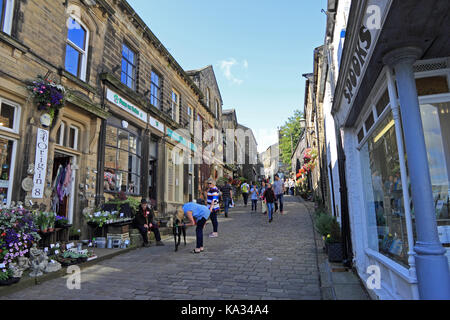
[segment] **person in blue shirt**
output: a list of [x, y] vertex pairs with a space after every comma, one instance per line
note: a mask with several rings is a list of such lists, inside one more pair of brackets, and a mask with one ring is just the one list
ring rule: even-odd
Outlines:
[[256, 213], [257, 209], [257, 205], [259, 193], [257, 188], [255, 184], [254, 185], [252, 181], [250, 190], [252, 205], [252, 210], [251, 210], [253, 213], [253, 208]]
[[203, 228], [210, 216], [213, 205], [210, 210], [206, 206], [198, 204], [194, 202], [188, 202], [178, 209], [177, 217], [181, 222], [184, 217], [187, 217], [189, 221], [185, 226], [192, 226], [196, 225], [196, 248], [192, 252], [197, 254], [204, 251], [203, 242]]

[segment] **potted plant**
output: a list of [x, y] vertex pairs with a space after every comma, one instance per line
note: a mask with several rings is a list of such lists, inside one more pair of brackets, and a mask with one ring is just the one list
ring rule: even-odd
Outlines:
[[[315, 225], [316, 229], [321, 236], [324, 241], [326, 240], [327, 235], [329, 235], [331, 231], [331, 224], [333, 220], [333, 217], [332, 217], [326, 213], [321, 211], [317, 211], [316, 214]], [[327, 247], [325, 241], [324, 250], [326, 253], [327, 251]]]
[[69, 231], [69, 239], [72, 240], [79, 240], [81, 234], [81, 230], [79, 229], [77, 229], [72, 226]]
[[56, 215], [55, 218], [55, 226], [62, 228], [64, 228], [68, 226], [69, 224], [69, 220], [65, 217], [61, 217], [63, 216]]
[[49, 232], [53, 232], [55, 227], [56, 214], [53, 212], [46, 212], [45, 215], [47, 216], [48, 224], [48, 230]]
[[328, 260], [331, 262], [341, 262], [343, 259], [343, 248], [340, 225], [335, 218], [334, 218], [330, 226], [330, 234], [327, 235], [326, 239], [326, 243], [328, 255]]

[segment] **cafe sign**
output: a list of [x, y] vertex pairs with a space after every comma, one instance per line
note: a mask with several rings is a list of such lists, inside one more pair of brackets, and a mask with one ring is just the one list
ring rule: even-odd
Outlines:
[[116, 93], [108, 88], [107, 91], [107, 99], [114, 104], [132, 115], [146, 123], [147, 123], [147, 113], [145, 112], [128, 101], [120, 96]]
[[39, 128], [38, 128], [36, 145], [35, 160], [35, 169], [33, 181], [32, 198], [35, 199], [42, 199], [44, 195], [45, 182], [46, 178], [47, 170], [48, 148], [49, 142], [49, 131]]

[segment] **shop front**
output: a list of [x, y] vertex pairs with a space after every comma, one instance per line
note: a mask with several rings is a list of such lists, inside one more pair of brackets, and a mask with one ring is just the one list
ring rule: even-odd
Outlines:
[[[381, 29], [370, 29], [367, 24], [367, 16], [350, 19], [349, 26], [354, 29], [361, 23], [355, 38], [346, 40], [353, 44], [353, 50], [347, 49], [343, 57], [343, 71], [338, 84], [336, 100], [333, 110], [336, 126], [341, 131], [346, 159], [346, 175], [348, 179], [349, 207], [356, 266], [359, 274], [375, 297], [382, 299], [450, 299], [449, 254], [450, 240], [447, 235], [450, 225], [449, 205], [450, 197], [450, 49], [441, 43], [427, 44], [426, 37], [428, 25], [423, 28], [422, 41], [418, 41], [418, 35], [411, 35], [398, 25], [398, 21], [410, 22], [410, 18], [403, 16], [408, 11], [398, 3], [388, 3], [382, 9], [384, 24]], [[415, 13], [428, 12], [429, 8], [423, 4], [418, 4]], [[395, 40], [401, 31], [404, 42], [400, 43]], [[357, 6], [353, 6], [351, 14], [355, 14]], [[379, 277], [379, 281], [374, 280], [374, 275]]]

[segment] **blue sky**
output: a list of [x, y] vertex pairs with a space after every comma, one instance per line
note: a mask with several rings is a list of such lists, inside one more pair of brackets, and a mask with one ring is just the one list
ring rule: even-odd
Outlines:
[[236, 108], [238, 121], [253, 130], [258, 143], [258, 151], [263, 151], [272, 144], [277, 142], [276, 127], [283, 125], [296, 108], [303, 110], [305, 80], [301, 74], [312, 72], [313, 64], [313, 49], [324, 43], [326, 16], [320, 9], [326, 9], [327, 0], [159, 0], [128, 0], [130, 4], [177, 61], [186, 70], [196, 69], [209, 65], [213, 65], [224, 103], [224, 109]]

